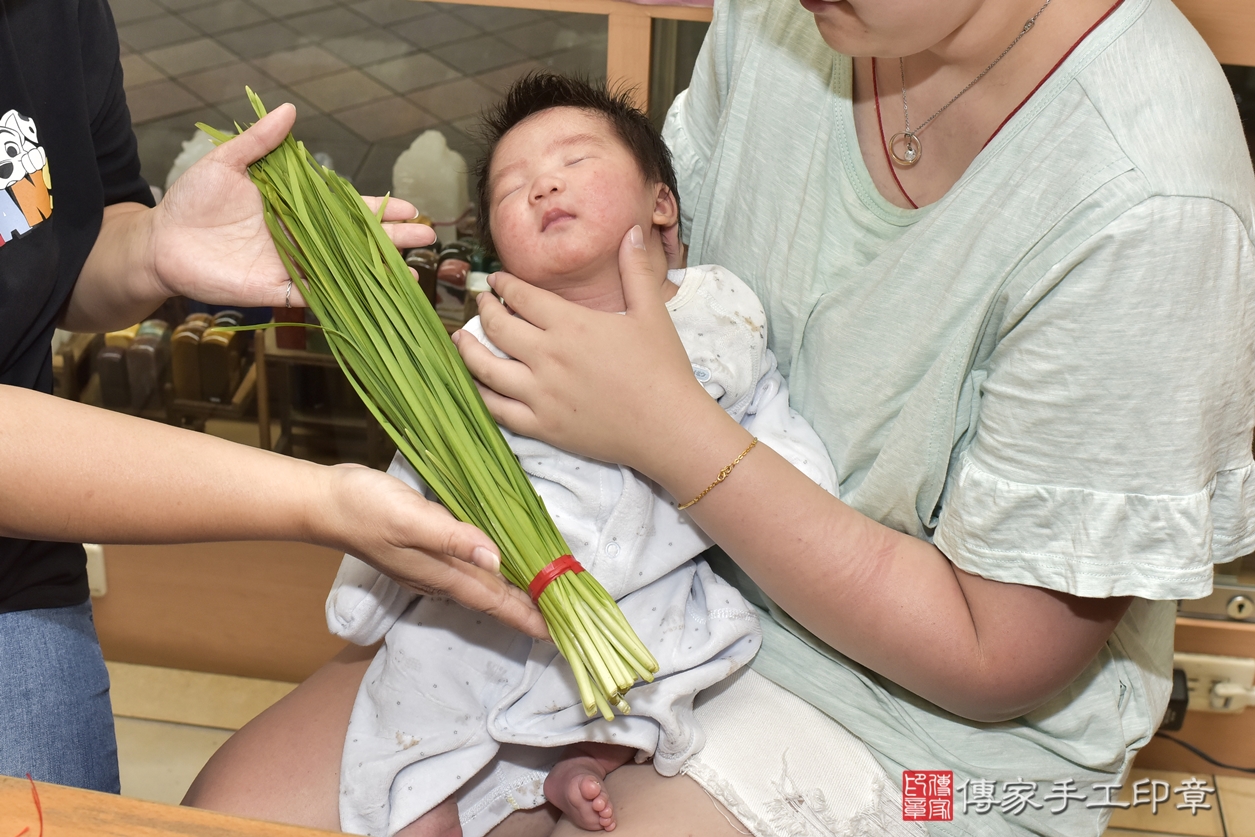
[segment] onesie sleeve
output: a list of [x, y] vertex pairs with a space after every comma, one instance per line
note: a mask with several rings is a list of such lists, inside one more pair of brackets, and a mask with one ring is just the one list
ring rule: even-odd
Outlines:
[[796, 468], [830, 494], [840, 496], [835, 469], [819, 436], [805, 419], [790, 407], [787, 383], [777, 367], [777, 362], [771, 350], [766, 350], [768, 371], [759, 380], [751, 403], [740, 423], [758, 439], [786, 459]]
[[693, 209], [712, 156], [729, 80], [729, 52], [732, 48], [733, 38], [729, 28], [731, 16], [726, 2], [716, 0], [711, 23], [699, 52], [688, 88], [677, 96], [669, 109], [663, 128], [663, 136], [672, 154], [680, 194], [681, 230], [686, 243], [693, 223]]
[[1255, 262], [1250, 231], [1229, 207], [1206, 198], [1152, 197], [1129, 210], [1046, 274], [1006, 316], [988, 366], [977, 370], [980, 400], [974, 440], [950, 468], [934, 542], [959, 568], [995, 580], [1043, 587], [1086, 597], [1135, 596], [1151, 599], [1198, 598], [1211, 592], [1213, 566], [1255, 550], [1255, 477], [1252, 472], [1252, 430], [1255, 418]]
[[[379, 641], [419, 595], [354, 556], [345, 554], [325, 604], [325, 615], [330, 632], [355, 644], [366, 646]], [[397, 452], [387, 473], [419, 492], [426, 494], [425, 484], [403, 455]]]

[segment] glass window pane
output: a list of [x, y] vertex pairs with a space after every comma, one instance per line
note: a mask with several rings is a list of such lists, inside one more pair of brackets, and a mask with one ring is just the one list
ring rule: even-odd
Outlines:
[[710, 24], [703, 22], [657, 19], [653, 20], [649, 114], [653, 122], [660, 128], [665, 117], [667, 110], [677, 94], [688, 87], [697, 56]]

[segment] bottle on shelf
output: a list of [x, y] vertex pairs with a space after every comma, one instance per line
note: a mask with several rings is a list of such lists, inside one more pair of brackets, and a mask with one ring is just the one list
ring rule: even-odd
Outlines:
[[163, 378], [170, 350], [171, 332], [168, 322], [153, 319], [141, 323], [135, 336], [125, 351], [125, 363], [131, 398], [131, 408], [137, 411], [143, 409], [154, 394], [161, 391]]

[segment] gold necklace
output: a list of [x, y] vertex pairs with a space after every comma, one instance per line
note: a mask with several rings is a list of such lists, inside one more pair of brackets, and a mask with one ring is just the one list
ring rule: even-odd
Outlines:
[[[905, 126], [904, 130], [893, 135], [888, 144], [889, 152], [895, 162], [900, 166], [908, 168], [917, 164], [922, 157], [922, 144], [918, 135], [941, 114], [988, 74], [1019, 42], [1035, 25], [1040, 16], [1053, 0], [1046, 0], [1034, 16], [1028, 20], [1014, 39], [987, 67], [944, 105], [923, 122], [916, 130], [911, 130], [907, 100], [907, 87], [904, 58], [900, 58], [900, 67], [902, 87], [902, 98]], [[899, 154], [899, 146], [903, 150]]]

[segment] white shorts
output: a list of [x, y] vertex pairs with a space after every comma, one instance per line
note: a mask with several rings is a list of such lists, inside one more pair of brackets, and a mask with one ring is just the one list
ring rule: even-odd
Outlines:
[[734, 814], [753, 837], [925, 837], [928, 833], [921, 824], [902, 821], [901, 795], [864, 743], [823, 712], [748, 668], [701, 693], [695, 702], [696, 716], [707, 737], [704, 748], [688, 760], [683, 771]]

